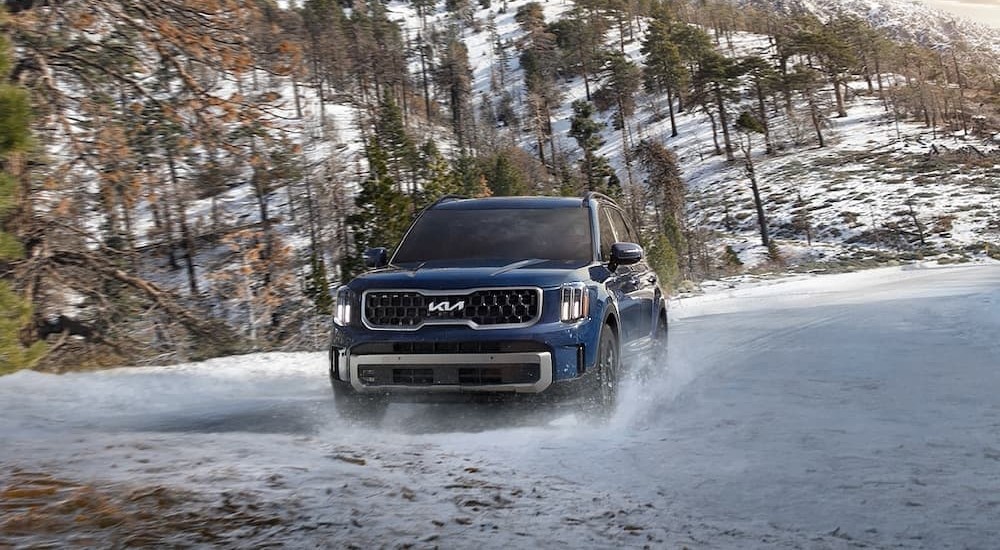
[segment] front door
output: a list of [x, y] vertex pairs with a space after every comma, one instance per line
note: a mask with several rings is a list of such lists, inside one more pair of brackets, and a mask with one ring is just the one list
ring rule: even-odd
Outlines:
[[[649, 266], [644, 257], [640, 262], [629, 266], [620, 267], [619, 271], [623, 277], [621, 290], [628, 295], [628, 316], [623, 312], [623, 324], [628, 324], [629, 335], [627, 339], [630, 342], [652, 335], [656, 312], [654, 307], [657, 299], [657, 281], [656, 276]], [[627, 222], [622, 211], [612, 208], [606, 208], [605, 211], [615, 233], [617, 242], [629, 242], [638, 244], [640, 239], [633, 229]]]

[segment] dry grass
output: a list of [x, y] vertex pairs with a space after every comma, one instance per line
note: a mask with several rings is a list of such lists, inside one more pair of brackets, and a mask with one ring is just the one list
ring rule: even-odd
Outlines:
[[45, 473], [15, 470], [2, 481], [0, 492], [0, 548], [15, 547], [50, 548], [83, 547], [105, 548], [136, 547], [186, 547], [198, 545], [234, 545], [242, 537], [261, 534], [287, 522], [287, 506], [266, 505], [245, 494], [220, 495], [222, 499], [157, 485], [144, 487], [100, 486], [63, 479]]

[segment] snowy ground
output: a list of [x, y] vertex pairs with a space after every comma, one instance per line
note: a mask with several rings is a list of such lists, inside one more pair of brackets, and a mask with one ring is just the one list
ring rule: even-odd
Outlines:
[[615, 418], [607, 427], [591, 426], [568, 410], [394, 404], [380, 429], [344, 424], [333, 413], [322, 354], [272, 354], [225, 358], [197, 364], [62, 375], [23, 372], [0, 379], [0, 547], [50, 543], [56, 546], [181, 545], [394, 548], [460, 547], [845, 548], [992, 548], [1000, 535], [1000, 264], [950, 267], [924, 266], [801, 278], [784, 283], [722, 291], [674, 303], [670, 355], [656, 380], [643, 387], [630, 386]]

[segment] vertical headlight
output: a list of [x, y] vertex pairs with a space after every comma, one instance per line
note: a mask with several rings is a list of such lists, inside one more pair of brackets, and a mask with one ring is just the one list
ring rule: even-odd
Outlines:
[[356, 296], [354, 292], [346, 286], [342, 286], [337, 290], [335, 298], [334, 318], [333, 316], [334, 323], [340, 326], [346, 326], [350, 324], [353, 318], [353, 313], [356, 306]]
[[563, 285], [560, 291], [561, 295], [560, 304], [560, 319], [564, 322], [576, 322], [589, 317], [589, 292], [586, 286], [582, 283], [571, 283]]

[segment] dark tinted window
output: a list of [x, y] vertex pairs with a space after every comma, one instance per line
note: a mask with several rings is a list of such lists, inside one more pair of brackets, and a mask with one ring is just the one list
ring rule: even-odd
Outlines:
[[636, 224], [632, 223], [632, 218], [627, 215], [623, 214], [623, 218], [628, 231], [629, 237], [629, 242], [640, 244], [642, 241], [642, 239], [636, 228], [638, 228]]
[[611, 222], [608, 216], [609, 213], [607, 208], [601, 208], [598, 218], [600, 226], [600, 254], [603, 261], [610, 261], [610, 255], [611, 247], [616, 241]]
[[552, 209], [436, 210], [430, 210], [421, 217], [401, 244], [392, 261], [396, 264], [442, 260], [483, 259], [508, 259], [577, 260], [590, 261], [592, 257], [589, 210], [582, 208], [558, 208]]
[[635, 236], [629, 229], [623, 215], [620, 211], [612, 209], [607, 210], [607, 211], [617, 236], [617, 242], [627, 242], [638, 243]]

